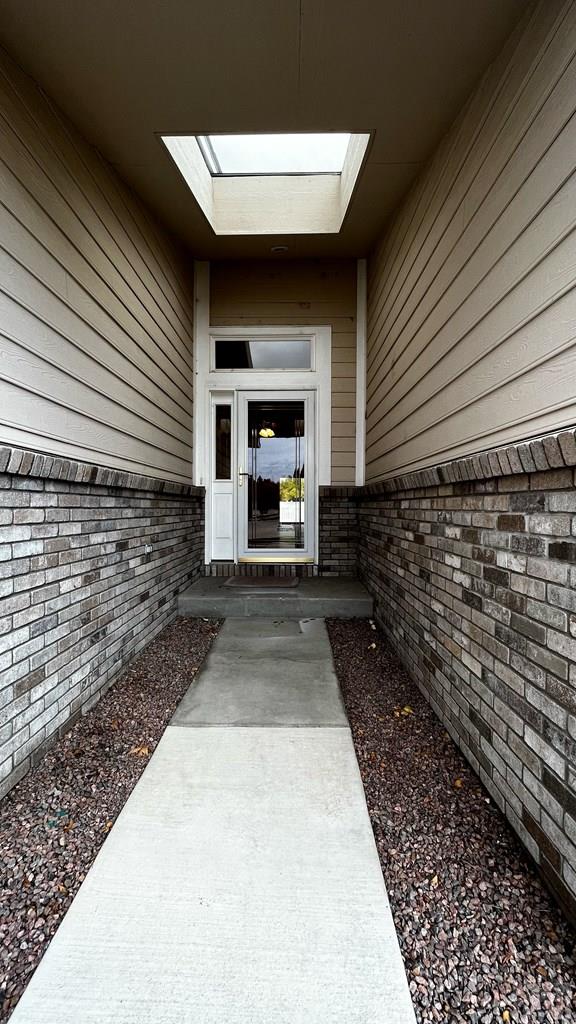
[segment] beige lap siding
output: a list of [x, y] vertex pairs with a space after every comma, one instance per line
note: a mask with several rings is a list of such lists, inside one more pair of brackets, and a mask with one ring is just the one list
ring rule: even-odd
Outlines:
[[576, 422], [576, 343], [573, 327], [576, 310], [576, 127], [576, 4], [547, 0], [534, 6], [487, 74], [412, 192], [369, 264], [367, 415], [367, 480], [382, 479], [472, 452], [542, 434]]
[[184, 261], [132, 193], [27, 77], [0, 52], [0, 343], [2, 356], [0, 383], [0, 441], [145, 475], [186, 482], [191, 479], [192, 379], [192, 263]]
[[330, 325], [332, 329], [332, 482], [338, 484], [353, 484], [355, 479], [356, 326], [356, 260], [271, 260], [267, 261], [228, 261], [211, 263], [211, 326], [304, 325]]

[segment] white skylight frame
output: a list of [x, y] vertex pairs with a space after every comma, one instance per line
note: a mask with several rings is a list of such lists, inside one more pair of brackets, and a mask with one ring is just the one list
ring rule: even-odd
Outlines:
[[[215, 136], [176, 135], [162, 135], [161, 139], [214, 231], [218, 235], [276, 235], [337, 233], [341, 228], [370, 140], [369, 133], [333, 133], [349, 136], [340, 173], [332, 171], [222, 173], [213, 162], [211, 170], [204, 154], [205, 149], [199, 141]], [[274, 133], [275, 140], [281, 141], [286, 135]], [[257, 138], [243, 133], [242, 138]], [[322, 133], [312, 133], [317, 137]]]

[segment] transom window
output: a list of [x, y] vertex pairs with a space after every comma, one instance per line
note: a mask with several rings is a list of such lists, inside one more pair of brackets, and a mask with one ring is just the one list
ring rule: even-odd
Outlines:
[[216, 338], [214, 344], [214, 369], [222, 370], [310, 370], [312, 366], [312, 348], [310, 339], [294, 338], [250, 339]]

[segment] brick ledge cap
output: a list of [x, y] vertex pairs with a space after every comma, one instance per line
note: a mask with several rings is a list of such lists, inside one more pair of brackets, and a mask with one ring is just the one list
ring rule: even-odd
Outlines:
[[0, 473], [2, 474], [79, 484], [162, 493], [168, 495], [186, 497], [199, 497], [204, 495], [204, 488], [189, 484], [131, 473], [124, 471], [20, 448], [2, 446], [0, 450]]
[[357, 494], [370, 496], [375, 494], [417, 489], [446, 484], [565, 469], [571, 469], [576, 466], [576, 426], [557, 432], [472, 455], [395, 477], [368, 483], [357, 489]]

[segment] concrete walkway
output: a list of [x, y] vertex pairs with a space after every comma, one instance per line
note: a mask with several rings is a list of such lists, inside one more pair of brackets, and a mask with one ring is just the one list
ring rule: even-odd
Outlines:
[[13, 1015], [11, 1024], [415, 1024], [415, 1020], [367, 811], [357, 763], [335, 675], [323, 620], [227, 619], [197, 682], [185, 697], [103, 847]]

